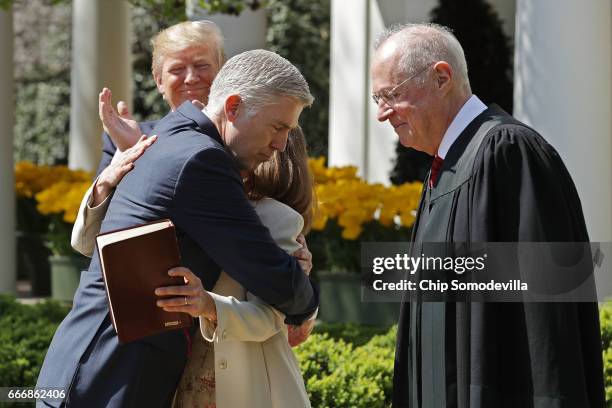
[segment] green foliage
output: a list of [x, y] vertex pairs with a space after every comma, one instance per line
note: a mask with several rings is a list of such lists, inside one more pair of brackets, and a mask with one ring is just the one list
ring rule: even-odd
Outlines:
[[168, 105], [164, 100], [162, 96], [157, 89], [156, 84], [151, 73], [150, 69], [146, 70], [137, 70], [134, 66], [133, 77], [134, 84], [133, 105], [133, 112], [134, 118], [138, 121], [146, 121], [159, 119], [166, 115], [170, 110]]
[[385, 407], [390, 405], [392, 382], [395, 328], [383, 335], [373, 337], [369, 342], [362, 346], [356, 346], [341, 339], [333, 339], [327, 334], [314, 334], [303, 344], [295, 349], [297, 357], [300, 362], [303, 376], [312, 406], [317, 407]]
[[[508, 112], [512, 112], [513, 86], [512, 59], [513, 51], [511, 41], [502, 28], [502, 23], [493, 7], [485, 0], [468, 0], [459, 2], [455, 0], [439, 0], [437, 7], [433, 9], [431, 14], [432, 22], [451, 28], [465, 52], [472, 91], [486, 104], [496, 103]], [[405, 147], [398, 143], [396, 148], [397, 158], [391, 177], [394, 184], [399, 184], [411, 181], [422, 181], [431, 165], [431, 157], [427, 155]]]
[[159, 92], [151, 71], [152, 54], [151, 41], [154, 35], [168, 26], [167, 22], [158, 19], [146, 9], [141, 7], [135, 7], [132, 12], [132, 25], [134, 32], [132, 39], [133, 71], [133, 108], [132, 112], [135, 118], [140, 121], [159, 119], [169, 112], [169, 107]]
[[361, 325], [354, 323], [325, 323], [316, 324], [313, 333], [327, 334], [331, 339], [337, 340], [341, 339], [347, 343], [349, 343], [356, 347], [362, 346], [371, 340], [373, 336], [380, 335], [388, 332], [389, 328]]
[[0, 385], [5, 386], [19, 386], [30, 387], [35, 385], [47, 348], [58, 325], [67, 313], [68, 309], [55, 302], [46, 302], [31, 306], [19, 304], [10, 296], [0, 295], [0, 356]]
[[[11, 5], [17, 1], [15, 0], [0, 0], [0, 9], [7, 10], [8, 10]], [[44, 3], [50, 5], [55, 5], [68, 2], [72, 0], [43, 0]]]
[[198, 5], [210, 14], [220, 13], [239, 16], [241, 12], [247, 8], [254, 10], [266, 5], [266, 1], [252, 0], [198, 0]]
[[76, 254], [70, 243], [70, 240], [73, 224], [65, 222], [62, 218], [63, 214], [49, 214], [49, 226], [47, 231], [44, 236], [46, 245], [53, 255], [58, 256], [70, 256]]
[[[186, 20], [185, 9], [186, 11], [186, 0], [126, 0], [131, 4], [146, 10], [158, 20], [162, 20], [170, 24]], [[265, 5], [266, 0], [197, 0], [199, 6], [206, 10], [211, 14], [218, 13], [234, 15], [238, 15], [248, 7], [250, 10], [256, 10]], [[0, 0], [0, 9], [7, 10], [16, 0]], [[70, 2], [70, 0], [44, 0], [44, 3], [51, 5]]]
[[289, 60], [297, 66], [309, 83], [311, 92], [315, 98], [314, 104], [302, 113], [300, 121], [308, 142], [309, 154], [314, 157], [323, 155], [327, 157], [328, 135], [329, 81], [330, 51], [330, 0], [269, 0], [267, 7], [268, 23], [267, 42], [269, 50], [276, 52]]
[[163, 24], [170, 25], [186, 20], [186, 0], [128, 0], [135, 8], [139, 8], [145, 10], [151, 16]]
[[[155, 17], [157, 21], [161, 21], [165, 24], [170, 25], [186, 20], [186, 12], [187, 0], [127, 0], [132, 4], [147, 11], [147, 13]], [[195, 3], [210, 14], [220, 13], [239, 16], [241, 12], [247, 8], [252, 10], [256, 10], [265, 5], [265, 1], [255, 0], [194, 0]]]
[[604, 366], [604, 371], [605, 391], [607, 404], [608, 408], [612, 408], [612, 302], [607, 302], [600, 306], [600, 319], [602, 343], [602, 354]]
[[70, 106], [70, 85], [67, 76], [61, 75], [52, 78], [17, 81], [16, 88], [15, 122], [14, 133], [14, 157], [16, 161], [26, 160], [41, 164], [63, 164], [67, 163], [68, 149]]
[[26, 160], [41, 164], [63, 164], [67, 163], [70, 113], [70, 4], [63, 4], [52, 7], [58, 1], [42, 0], [20, 0], [14, 2], [14, 32], [15, 94], [14, 155], [15, 161]]

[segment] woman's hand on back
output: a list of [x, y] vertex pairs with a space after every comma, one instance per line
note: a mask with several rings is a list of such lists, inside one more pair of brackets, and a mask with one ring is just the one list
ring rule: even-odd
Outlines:
[[92, 191], [92, 199], [91, 206], [95, 207], [104, 201], [127, 173], [135, 167], [134, 163], [155, 141], [157, 137], [154, 135], [150, 137], [142, 135], [135, 145], [124, 151], [117, 151], [110, 164], [99, 175]]

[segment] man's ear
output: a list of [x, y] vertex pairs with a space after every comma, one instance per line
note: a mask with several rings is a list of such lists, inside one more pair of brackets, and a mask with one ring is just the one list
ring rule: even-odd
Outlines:
[[161, 95], [165, 97], [164, 94], [164, 88], [162, 83], [162, 79], [160, 75], [158, 75], [154, 74], [154, 79], [158, 90]]
[[448, 91], [454, 75], [452, 68], [447, 62], [443, 61], [438, 61], [434, 66], [434, 70], [436, 74], [436, 84], [439, 89]]
[[226, 117], [228, 121], [233, 123], [237, 120], [239, 111], [242, 103], [242, 100], [240, 96], [236, 94], [234, 94], [227, 97], [224, 104], [224, 112]]

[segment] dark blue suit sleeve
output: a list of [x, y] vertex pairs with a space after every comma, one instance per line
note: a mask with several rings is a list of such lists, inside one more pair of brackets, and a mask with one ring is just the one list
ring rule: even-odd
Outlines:
[[96, 177], [110, 164], [115, 153], [116, 147], [112, 141], [109, 135], [104, 131], [102, 135], [103, 142], [102, 157], [97, 169], [96, 173]]
[[199, 152], [190, 158], [181, 171], [177, 181], [171, 209], [176, 226], [187, 234], [227, 273], [252, 293], [285, 314], [287, 323], [299, 324], [311, 315], [318, 306], [318, 290], [301, 269], [295, 259], [276, 245], [268, 230], [261, 222], [245, 194], [242, 181], [230, 156], [222, 149], [210, 148]]

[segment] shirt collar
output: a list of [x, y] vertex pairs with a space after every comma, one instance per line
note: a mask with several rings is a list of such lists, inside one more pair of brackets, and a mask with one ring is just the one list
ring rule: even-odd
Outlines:
[[443, 159], [444, 159], [450, 148], [462, 132], [477, 116], [487, 109], [487, 107], [476, 95], [472, 95], [461, 108], [447, 129], [443, 137], [438, 150], [437, 155]]

